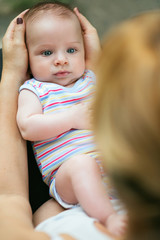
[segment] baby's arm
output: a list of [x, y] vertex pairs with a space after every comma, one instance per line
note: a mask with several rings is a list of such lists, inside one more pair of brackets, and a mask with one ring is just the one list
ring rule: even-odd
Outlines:
[[17, 122], [21, 133], [24, 139], [32, 141], [44, 140], [58, 135], [73, 128], [78, 129], [89, 129], [88, 114], [88, 106], [85, 104], [78, 104], [62, 112], [50, 114], [43, 114], [41, 104], [37, 96], [32, 92], [28, 90], [22, 90], [19, 96], [18, 105]]

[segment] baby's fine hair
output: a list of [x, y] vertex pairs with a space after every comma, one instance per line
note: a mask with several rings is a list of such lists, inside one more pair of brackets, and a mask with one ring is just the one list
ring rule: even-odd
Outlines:
[[34, 5], [25, 13], [24, 18], [26, 22], [29, 19], [31, 19], [40, 13], [43, 13], [47, 11], [54, 12], [55, 15], [63, 18], [64, 17], [69, 17], [73, 15], [77, 16], [76, 15], [70, 6], [61, 2], [57, 1], [43, 1], [45, 2], [40, 2]]

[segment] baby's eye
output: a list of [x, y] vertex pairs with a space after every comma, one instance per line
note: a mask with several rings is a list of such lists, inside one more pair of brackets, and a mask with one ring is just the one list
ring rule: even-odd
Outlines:
[[44, 52], [43, 50], [42, 55], [46, 56], [50, 56], [52, 53], [52, 51], [48, 50], [45, 51]]
[[67, 52], [69, 53], [73, 53], [77, 50], [74, 48], [70, 48], [66, 50], [68, 51]]

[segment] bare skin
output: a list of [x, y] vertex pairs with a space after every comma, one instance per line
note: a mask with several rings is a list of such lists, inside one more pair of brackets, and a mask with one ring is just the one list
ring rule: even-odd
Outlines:
[[[0, 229], [0, 234], [2, 239], [11, 240], [49, 240], [50, 238], [47, 234], [40, 232], [35, 232], [32, 220], [32, 213], [28, 198], [28, 172], [26, 171], [27, 167], [27, 158], [26, 145], [20, 134], [16, 124], [17, 100], [19, 86], [23, 83], [26, 78], [28, 65], [28, 57], [24, 39], [25, 28], [24, 24], [16, 24], [16, 17], [9, 26], [3, 40], [3, 72], [0, 87], [0, 160], [1, 164], [0, 175], [0, 220], [1, 224]], [[87, 47], [88, 51], [86, 61], [90, 58], [89, 55], [93, 56], [100, 47], [96, 31], [86, 20], [82, 15], [75, 10], [81, 20], [81, 24], [84, 32], [84, 37], [90, 46], [89, 41], [96, 46], [93, 51]], [[64, 210], [52, 201], [45, 204], [45, 208], [41, 208], [34, 214], [34, 224], [36, 225], [52, 215], [57, 214]], [[74, 239], [69, 236], [62, 236], [65, 240]], [[23, 19], [24, 12], [17, 16]]]
[[[3, 69], [0, 87], [0, 161], [1, 165], [0, 172], [0, 223], [1, 221], [0, 230], [1, 239], [11, 240], [49, 240], [50, 238], [44, 233], [35, 232], [32, 222], [32, 213], [28, 198], [28, 182], [27, 161], [26, 145], [19, 132], [16, 122], [17, 102], [19, 85], [20, 86], [26, 78], [27, 68], [27, 51], [24, 42], [24, 32], [25, 28], [23, 24], [16, 25], [16, 17], [9, 26], [3, 40]], [[24, 12], [17, 16], [23, 18]], [[23, 61], [18, 57], [23, 55]]]

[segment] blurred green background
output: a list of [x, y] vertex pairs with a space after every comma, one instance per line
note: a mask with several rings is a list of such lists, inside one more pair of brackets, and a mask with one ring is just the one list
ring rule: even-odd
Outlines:
[[[111, 27], [120, 21], [133, 16], [141, 12], [150, 10], [160, 8], [160, 0], [61, 0], [61, 2], [68, 3], [73, 7], [77, 6], [79, 9], [89, 20], [97, 29], [101, 39], [106, 31]], [[0, 0], [0, 48], [1, 46], [1, 41], [3, 36], [10, 21], [19, 13], [23, 10], [28, 8], [41, 0]]]

